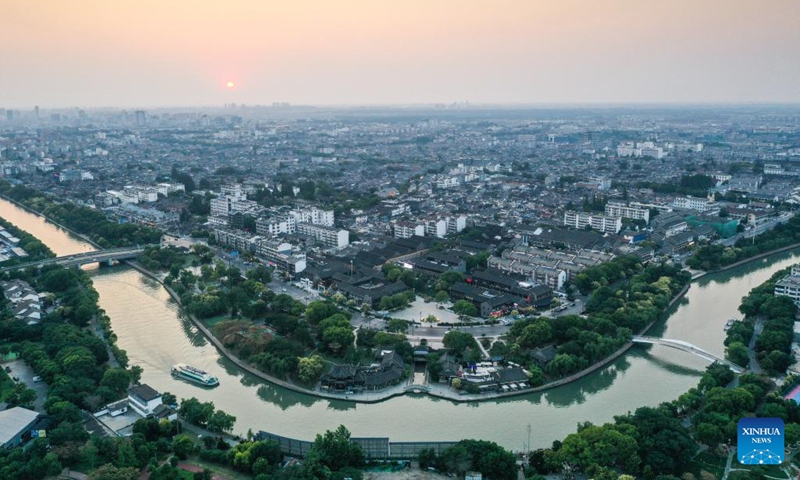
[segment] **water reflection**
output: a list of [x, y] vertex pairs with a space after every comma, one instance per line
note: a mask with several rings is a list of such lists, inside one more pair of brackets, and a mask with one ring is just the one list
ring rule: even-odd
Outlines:
[[187, 316], [183, 312], [179, 312], [179, 317], [181, 326], [184, 333], [194, 347], [202, 347], [209, 344], [207, 339]]
[[723, 272], [707, 275], [695, 281], [696, 286], [704, 287], [713, 282], [721, 284], [725, 284], [737, 279], [741, 279], [757, 271], [774, 264], [783, 262], [790, 259], [796, 258], [800, 252], [800, 248], [796, 248], [788, 251], [769, 256], [758, 261], [748, 263]]
[[554, 406], [562, 408], [586, 402], [588, 398], [611, 387], [619, 374], [625, 372], [631, 365], [630, 360], [624, 355], [608, 366], [587, 376], [578, 384], [577, 388], [557, 388], [544, 391], [544, 397], [548, 403]]
[[[295, 392], [269, 384], [263, 384], [258, 387], [258, 397], [267, 402], [275, 405], [284, 411], [296, 406], [304, 406], [309, 407], [318, 402], [323, 403], [327, 401], [322, 399], [308, 395], [299, 394]], [[347, 402], [349, 404], [355, 406], [355, 404]]]
[[330, 410], [342, 411], [355, 410], [357, 409], [357, 404], [352, 402], [348, 402], [333, 400], [329, 400], [328, 403], [327, 409]]

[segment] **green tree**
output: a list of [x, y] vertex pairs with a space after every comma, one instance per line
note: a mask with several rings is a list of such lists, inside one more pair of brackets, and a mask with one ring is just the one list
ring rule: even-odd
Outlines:
[[298, 362], [297, 373], [299, 378], [304, 382], [308, 383], [317, 379], [321, 375], [324, 368], [324, 361], [322, 357], [318, 355], [314, 355], [310, 357], [302, 357], [298, 358]]
[[323, 331], [322, 336], [322, 340], [327, 350], [334, 354], [343, 354], [349, 346], [354, 344], [355, 336], [351, 327], [332, 327]]
[[214, 403], [210, 402], [203, 403], [193, 397], [189, 399], [182, 399], [180, 405], [178, 412], [184, 419], [190, 423], [201, 426], [205, 426], [211, 418], [215, 411]]
[[518, 340], [519, 345], [524, 348], [530, 348], [541, 345], [550, 341], [553, 337], [552, 328], [546, 319], [540, 318], [524, 328], [524, 329]]
[[236, 420], [236, 417], [218, 409], [208, 420], [207, 425], [208, 430], [216, 433], [227, 432], [232, 430]]
[[729, 360], [735, 364], [741, 366], [745, 367], [749, 365], [749, 359], [748, 348], [743, 343], [739, 342], [736, 342], [729, 344], [726, 350], [726, 355]]
[[105, 464], [100, 467], [89, 475], [89, 480], [138, 480], [140, 477], [140, 470], [134, 467], [117, 467], [112, 464]]
[[459, 300], [454, 303], [452, 308], [453, 312], [457, 314], [462, 315], [473, 317], [478, 316], [478, 311], [474, 304], [466, 300]]
[[328, 430], [323, 434], [318, 434], [312, 446], [311, 453], [312, 458], [317, 458], [320, 463], [332, 471], [339, 471], [348, 467], [359, 468], [363, 467], [365, 463], [365, 456], [361, 446], [350, 441], [350, 432], [343, 426], [339, 426], [336, 430], [332, 431]]
[[450, 350], [456, 355], [460, 356], [464, 354], [466, 349], [477, 349], [478, 347], [477, 342], [474, 337], [474, 336], [468, 333], [452, 330], [447, 332], [443, 338], [443, 345]]
[[122, 368], [113, 368], [113, 367], [106, 370], [103, 375], [100, 385], [110, 388], [113, 391], [119, 393], [126, 391], [131, 381], [129, 372]]
[[195, 447], [194, 440], [189, 435], [185, 434], [181, 434], [176, 436], [173, 440], [172, 445], [172, 450], [176, 456], [180, 459], [185, 460], [193, 451]]

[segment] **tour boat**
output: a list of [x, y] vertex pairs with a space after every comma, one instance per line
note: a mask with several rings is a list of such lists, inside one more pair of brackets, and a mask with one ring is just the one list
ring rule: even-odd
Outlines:
[[185, 364], [177, 364], [172, 367], [171, 372], [173, 376], [179, 377], [198, 384], [209, 387], [213, 387], [219, 385], [219, 380], [214, 376], [202, 370]]

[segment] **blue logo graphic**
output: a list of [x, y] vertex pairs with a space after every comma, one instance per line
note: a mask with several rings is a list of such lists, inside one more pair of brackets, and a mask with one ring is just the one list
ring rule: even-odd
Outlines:
[[781, 464], [784, 459], [784, 422], [778, 418], [741, 418], [738, 423], [737, 429], [738, 433], [738, 441], [737, 456], [740, 463], [747, 465], [770, 465]]

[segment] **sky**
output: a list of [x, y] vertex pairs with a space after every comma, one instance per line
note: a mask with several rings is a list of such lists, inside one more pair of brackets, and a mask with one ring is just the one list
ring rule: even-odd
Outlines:
[[259, 104], [285, 103], [315, 105], [424, 104], [468, 101], [472, 104], [699, 103], [743, 103], [800, 102], [800, 0], [194, 0], [0, 0], [0, 108], [124, 107], [200, 106], [230, 103]]

